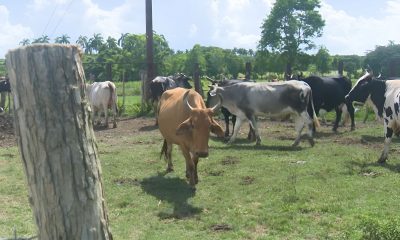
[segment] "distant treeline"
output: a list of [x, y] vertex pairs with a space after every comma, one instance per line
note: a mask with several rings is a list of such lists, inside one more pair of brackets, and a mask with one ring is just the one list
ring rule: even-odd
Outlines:
[[[218, 79], [222, 77], [231, 78], [237, 78], [244, 77], [246, 62], [250, 62], [252, 67], [251, 78], [256, 79], [271, 79], [275, 78], [282, 79], [286, 64], [284, 58], [281, 54], [258, 50], [240, 48], [226, 49], [217, 47], [196, 45], [190, 50], [176, 51], [170, 48], [165, 36], [154, 33], [154, 62], [157, 75], [171, 75], [177, 72], [182, 72], [192, 76], [195, 64], [199, 65], [201, 75], [206, 75]], [[120, 80], [123, 72], [127, 80], [139, 80], [139, 71], [146, 69], [146, 39], [144, 34], [137, 34], [125, 33], [118, 39], [109, 37], [105, 40], [101, 34], [95, 34], [91, 37], [80, 36], [75, 43], [80, 45], [83, 51], [83, 64], [87, 77], [97, 80], [106, 80], [111, 76], [114, 81]], [[326, 48], [321, 47], [316, 54], [300, 53], [296, 62], [292, 68], [294, 73], [299, 72], [305, 72], [322, 75], [333, 71], [337, 71], [339, 62], [343, 61], [345, 74], [351, 77], [356, 77], [357, 71], [364, 67], [369, 66], [376, 72], [380, 72], [385, 76], [400, 75], [400, 45], [391, 42], [386, 46], [378, 46], [372, 51], [363, 56], [353, 55], [330, 55]], [[25, 45], [37, 43], [50, 43], [50, 38], [43, 36], [32, 41], [25, 39], [19, 43]], [[70, 44], [68, 35], [62, 35], [53, 42]], [[4, 60], [0, 60], [0, 75], [5, 75], [5, 67]]]

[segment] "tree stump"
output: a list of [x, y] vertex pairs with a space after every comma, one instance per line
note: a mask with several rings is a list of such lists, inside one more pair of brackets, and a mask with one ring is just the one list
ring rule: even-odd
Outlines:
[[9, 51], [6, 56], [6, 64], [14, 97], [15, 130], [29, 189], [29, 198], [33, 211], [38, 230], [39, 239], [94, 239], [112, 239], [112, 235], [109, 229], [107, 212], [105, 204], [101, 175], [101, 169], [89, 111], [90, 106], [85, 97], [85, 79], [79, 49], [75, 46], [67, 45], [43, 44], [24, 47]]

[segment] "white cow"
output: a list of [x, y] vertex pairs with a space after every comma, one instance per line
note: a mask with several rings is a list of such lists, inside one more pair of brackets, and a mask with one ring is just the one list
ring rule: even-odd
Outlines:
[[[117, 128], [116, 120], [116, 116], [118, 111], [117, 104], [117, 99], [116, 88], [113, 82], [109, 81], [103, 82], [95, 82], [91, 84], [86, 84], [86, 93], [88, 97], [89, 102], [90, 102], [93, 113], [93, 124], [96, 124], [96, 116], [99, 110], [103, 111], [105, 116], [105, 126], [108, 127], [108, 109], [111, 108], [113, 115], [113, 128]], [[97, 123], [100, 124], [101, 120]]]

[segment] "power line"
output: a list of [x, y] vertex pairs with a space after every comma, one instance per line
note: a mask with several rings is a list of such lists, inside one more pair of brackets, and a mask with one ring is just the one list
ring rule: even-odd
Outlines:
[[47, 23], [42, 32], [42, 37], [46, 31], [48, 26], [54, 15], [58, 7], [58, 3], [56, 1], [56, 4], [50, 17], [47, 22]]
[[74, 1], [75, 0], [71, 0], [65, 10], [63, 14], [60, 18], [58, 22], [54, 28], [53, 31], [50, 36], [53, 36], [58, 27], [68, 11], [70, 7]]

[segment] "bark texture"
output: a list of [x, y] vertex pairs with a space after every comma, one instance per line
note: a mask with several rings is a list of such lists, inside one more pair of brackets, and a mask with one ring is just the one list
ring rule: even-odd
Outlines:
[[75, 46], [67, 45], [43, 44], [24, 47], [9, 51], [6, 57], [6, 63], [14, 99], [15, 130], [29, 189], [29, 196], [38, 230], [39, 239], [61, 240], [80, 239], [113, 239], [109, 229], [108, 220], [101, 177], [101, 168], [97, 153], [97, 148], [89, 114], [90, 108], [85, 96], [84, 84], [85, 78], [79, 49]]

